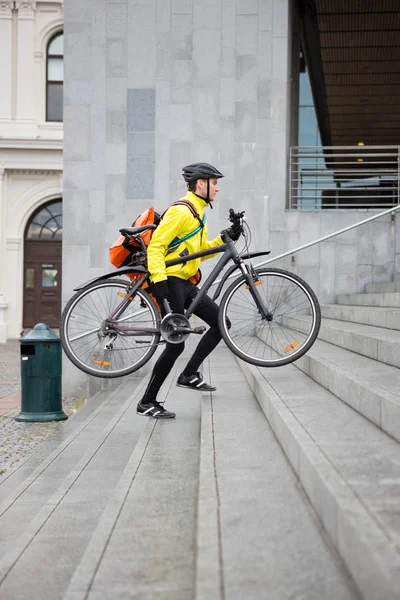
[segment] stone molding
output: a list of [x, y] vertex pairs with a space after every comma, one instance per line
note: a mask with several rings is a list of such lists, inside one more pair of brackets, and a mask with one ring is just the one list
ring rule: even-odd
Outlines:
[[8, 250], [16, 251], [20, 249], [19, 248], [21, 244], [21, 238], [6, 238], [6, 245]]
[[0, 19], [11, 19], [12, 15], [12, 11], [14, 7], [14, 1], [10, 1], [8, 0], [6, 1], [0, 1]]
[[61, 168], [60, 166], [60, 170], [52, 169], [42, 169], [39, 164], [37, 168], [25, 169], [8, 167], [14, 176], [15, 174], [20, 175], [39, 175], [41, 176], [46, 175], [50, 175], [59, 176]]
[[16, 0], [15, 7], [18, 11], [18, 18], [33, 18], [36, 7], [36, 0]]

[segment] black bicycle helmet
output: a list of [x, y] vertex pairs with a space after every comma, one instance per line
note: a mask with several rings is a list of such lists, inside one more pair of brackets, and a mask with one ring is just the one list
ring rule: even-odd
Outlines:
[[211, 164], [199, 162], [200, 163], [194, 163], [183, 167], [183, 171], [182, 175], [184, 179], [188, 184], [196, 181], [199, 179], [221, 178], [225, 176], [220, 172], [213, 166]]

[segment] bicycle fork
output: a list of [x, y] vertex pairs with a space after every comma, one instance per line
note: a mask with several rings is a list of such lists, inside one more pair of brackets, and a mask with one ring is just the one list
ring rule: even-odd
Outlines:
[[247, 288], [250, 292], [254, 300], [260, 314], [262, 318], [269, 322], [273, 321], [273, 314], [265, 307], [257, 288], [259, 280], [256, 272], [250, 267], [243, 263], [239, 266], [247, 282]]

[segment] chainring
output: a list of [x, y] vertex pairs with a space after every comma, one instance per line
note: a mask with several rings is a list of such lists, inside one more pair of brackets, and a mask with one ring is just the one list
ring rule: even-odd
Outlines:
[[162, 336], [167, 343], [177, 344], [183, 342], [187, 339], [190, 334], [189, 332], [176, 332], [175, 329], [177, 327], [185, 327], [190, 328], [190, 324], [188, 319], [183, 315], [178, 314], [174, 313], [170, 313], [165, 316], [162, 321], [160, 327], [160, 331]]

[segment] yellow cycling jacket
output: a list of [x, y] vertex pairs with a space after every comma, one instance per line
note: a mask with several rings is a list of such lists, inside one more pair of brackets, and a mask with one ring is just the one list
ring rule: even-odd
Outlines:
[[182, 199], [191, 203], [204, 223], [204, 227], [196, 234], [183, 241], [176, 248], [168, 249], [171, 242], [177, 238], [182, 238], [199, 228], [199, 222], [193, 215], [189, 208], [183, 205], [172, 205], [166, 212], [157, 228], [154, 232], [148, 247], [148, 268], [151, 274], [151, 281], [155, 283], [164, 280], [169, 276], [175, 276], [186, 280], [196, 274], [201, 260], [205, 260], [215, 255], [210, 255], [200, 259], [196, 259], [170, 267], [166, 270], [165, 261], [214, 247], [224, 243], [220, 235], [211, 241], [207, 241], [207, 226], [204, 213], [207, 203], [199, 197], [189, 191]]

